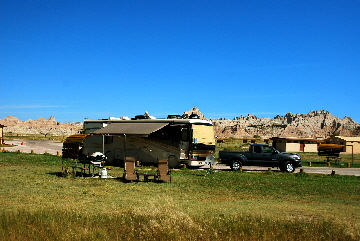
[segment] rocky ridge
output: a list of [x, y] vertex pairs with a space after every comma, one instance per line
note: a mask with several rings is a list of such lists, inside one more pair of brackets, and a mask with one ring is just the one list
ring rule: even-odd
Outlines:
[[78, 133], [78, 132], [82, 127], [82, 123], [78, 122], [79, 123], [63, 123], [57, 122], [55, 118], [51, 116], [49, 119], [39, 118], [38, 120], [34, 120], [20, 121], [17, 117], [9, 116], [3, 119], [0, 119], [0, 124], [4, 126], [4, 134], [10, 133], [17, 134], [43, 134], [44, 136], [49, 135], [61, 136], [62, 135], [66, 136]]
[[[339, 118], [324, 110], [312, 111], [306, 114], [294, 114], [288, 113], [284, 116], [279, 115], [273, 118], [259, 118], [254, 115], [241, 116], [236, 117], [232, 120], [224, 119], [212, 119], [215, 135], [219, 138], [231, 137], [238, 138], [260, 138], [283, 137], [310, 138], [326, 138], [333, 135], [350, 136], [360, 136], [360, 125], [349, 117]], [[6, 126], [3, 133], [28, 134], [59, 135], [66, 135], [76, 134], [82, 127], [82, 123], [63, 123], [57, 122], [53, 116], [48, 119], [41, 118], [34, 120], [21, 121], [16, 117], [9, 116], [0, 120], [0, 124]], [[183, 114], [189, 116], [196, 113], [201, 119], [207, 119], [196, 106]]]
[[[277, 116], [273, 119], [269, 118], [260, 118], [250, 114], [246, 116], [235, 117], [233, 120], [219, 119], [212, 119], [215, 135], [219, 138], [231, 137], [238, 138], [254, 138], [259, 137], [263, 138], [280, 137], [311, 138], [326, 138], [333, 135], [350, 136], [360, 136], [360, 125], [349, 117], [345, 117], [342, 119], [332, 115], [330, 112], [323, 110], [319, 110], [315, 111], [312, 111], [306, 114], [294, 114], [288, 113], [284, 116]], [[203, 118], [205, 118], [198, 108], [194, 107], [193, 109], [186, 113], [190, 114], [192, 113], [197, 114]]]

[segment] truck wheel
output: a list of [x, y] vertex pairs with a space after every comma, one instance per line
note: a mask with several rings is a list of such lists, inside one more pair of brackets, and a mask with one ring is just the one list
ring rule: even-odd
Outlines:
[[295, 171], [295, 168], [293, 164], [289, 161], [288, 161], [284, 163], [283, 170], [285, 172], [291, 173]]
[[231, 164], [231, 170], [234, 171], [238, 171], [242, 165], [242, 163], [238, 160], [233, 160], [233, 162]]

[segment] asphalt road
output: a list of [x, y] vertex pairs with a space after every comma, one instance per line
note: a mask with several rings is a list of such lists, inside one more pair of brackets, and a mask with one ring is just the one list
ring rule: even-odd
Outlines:
[[[17, 146], [11, 147], [4, 147], [0, 148], [10, 151], [14, 151], [14, 152], [19, 150], [24, 153], [31, 153], [32, 150], [35, 153], [42, 154], [46, 152], [53, 155], [61, 154], [62, 150], [62, 143], [60, 142], [48, 140], [5, 140], [5, 144], [12, 144]], [[330, 175], [334, 170], [336, 175], [347, 175], [360, 176], [360, 168], [349, 168], [325, 167], [312, 167], [304, 166], [295, 170], [295, 173], [300, 172], [300, 168], [306, 173], [311, 173], [326, 174]], [[268, 167], [244, 166], [242, 171], [261, 172], [268, 171]], [[216, 164], [213, 166], [215, 170], [226, 170], [230, 171], [230, 167], [226, 166], [222, 164]], [[276, 168], [272, 168], [272, 171], [280, 171]], [[203, 169], [210, 167], [208, 166], [204, 166]]]

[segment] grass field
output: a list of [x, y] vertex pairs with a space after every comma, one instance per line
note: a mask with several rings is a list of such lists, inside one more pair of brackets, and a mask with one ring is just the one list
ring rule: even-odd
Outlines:
[[[125, 183], [119, 178], [100, 179], [65, 176], [61, 175], [62, 160], [59, 156], [31, 154], [0, 152], [0, 240], [93, 240], [97, 239], [108, 240], [360, 240], [360, 178], [351, 176], [298, 174], [268, 172], [256, 173], [221, 171], [208, 174], [206, 170], [172, 170], [172, 183], [139, 182]], [[123, 169], [114, 167], [109, 174], [118, 178], [122, 175]], [[145, 167], [150, 171], [156, 171], [151, 167]]]
[[9, 133], [5, 133], [5, 140], [12, 140], [16, 139], [27, 140], [53, 140], [61, 142], [64, 142], [67, 137], [66, 135], [57, 136], [53, 135], [43, 134], [25, 134]]

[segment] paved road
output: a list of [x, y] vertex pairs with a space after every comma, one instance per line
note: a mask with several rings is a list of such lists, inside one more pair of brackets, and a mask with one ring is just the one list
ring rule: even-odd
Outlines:
[[[360, 176], [360, 168], [348, 168], [328, 167], [313, 167], [303, 166], [305, 167], [296, 168], [295, 173], [301, 172], [300, 171], [300, 169], [303, 169], [305, 173], [330, 174], [329, 175], [335, 170], [335, 174], [340, 175], [347, 175]], [[263, 172], [268, 171], [269, 167], [248, 166], [244, 166], [242, 171]], [[215, 170], [226, 170], [230, 171], [230, 167], [223, 164], [215, 164], [214, 167]], [[277, 168], [271, 168], [272, 171], [280, 172], [278, 171], [281, 171]], [[205, 167], [203, 168], [209, 168], [209, 166]]]
[[[9, 140], [4, 142], [7, 144], [12, 144], [17, 146], [11, 147], [5, 147], [1, 148], [11, 151], [16, 151], [20, 150], [22, 152], [27, 153], [31, 153], [32, 149], [35, 153], [42, 154], [46, 152], [50, 154], [56, 155], [59, 151], [60, 155], [62, 151], [62, 143], [57, 141], [25, 140]], [[336, 174], [343, 175], [347, 175], [360, 176], [360, 168], [348, 168], [326, 167], [311, 167], [306, 166], [299, 168], [297, 168], [295, 172], [299, 172], [301, 168], [305, 170], [303, 171], [306, 173], [331, 174], [334, 170]], [[258, 172], [267, 171], [269, 167], [244, 166], [242, 171], [249, 171]], [[222, 164], [213, 165], [215, 170], [229, 170], [230, 172], [230, 167], [226, 166]], [[280, 171], [276, 168], [272, 168], [272, 171]], [[207, 165], [203, 168], [209, 168]]]

